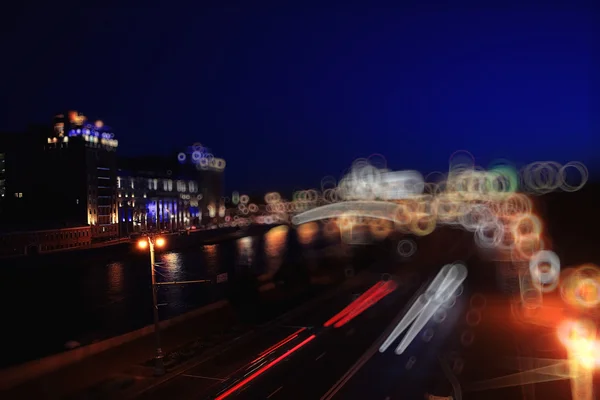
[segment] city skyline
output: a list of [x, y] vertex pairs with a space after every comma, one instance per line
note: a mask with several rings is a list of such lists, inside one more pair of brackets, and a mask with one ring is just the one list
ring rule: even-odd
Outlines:
[[[28, 23], [21, 23], [18, 12], [13, 20], [15, 32], [23, 31], [7, 48], [17, 62], [3, 66], [13, 79], [5, 86], [6, 97], [15, 100], [0, 112], [0, 131], [22, 130], [29, 122], [45, 122], [58, 109], [80, 109], [113, 126], [120, 142], [120, 155], [164, 154], [184, 144], [201, 141], [227, 160], [226, 190], [261, 191], [298, 189], [315, 186], [325, 174], [339, 177], [354, 159], [377, 153], [385, 155], [392, 169], [445, 170], [449, 156], [456, 150], [469, 150], [483, 167], [500, 157], [524, 164], [537, 160], [581, 161], [597, 174], [594, 150], [599, 144], [595, 135], [589, 100], [592, 20], [584, 8], [527, 9], [451, 9], [425, 10], [407, 7], [368, 13], [369, 18], [358, 18], [360, 10], [352, 8], [293, 13], [285, 9], [252, 10], [234, 5], [222, 8], [192, 8], [185, 13], [169, 9], [85, 9], [52, 11], [45, 15], [27, 14]], [[48, 65], [43, 74], [33, 75], [32, 62], [63, 42], [70, 48], [61, 54], [61, 63]], [[95, 25], [69, 15], [77, 12], [96, 20]], [[79, 66], [80, 59], [88, 59], [85, 69]], [[126, 41], [120, 40], [124, 31], [131, 33]], [[91, 93], [75, 95], [70, 89]], [[85, 89], [74, 82], [86, 82]]]

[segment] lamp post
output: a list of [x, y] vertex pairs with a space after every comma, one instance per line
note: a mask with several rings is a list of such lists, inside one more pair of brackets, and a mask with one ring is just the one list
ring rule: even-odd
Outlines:
[[165, 369], [163, 357], [164, 356], [161, 345], [161, 340], [159, 320], [157, 296], [157, 291], [160, 286], [169, 285], [189, 284], [198, 283], [209, 283], [212, 281], [207, 279], [180, 281], [156, 282], [155, 267], [156, 267], [155, 258], [155, 247], [162, 248], [166, 243], [164, 238], [151, 234], [147, 234], [144, 238], [138, 241], [138, 246], [140, 249], [144, 249], [148, 248], [150, 252], [151, 276], [153, 303], [153, 309], [156, 345], [155, 364], [155, 375], [160, 376], [165, 374]]
[[165, 240], [161, 237], [156, 237], [152, 235], [148, 235], [146, 238], [142, 239], [138, 242], [138, 246], [142, 249], [149, 248], [150, 253], [151, 275], [152, 290], [154, 323], [156, 344], [155, 365], [155, 375], [158, 376], [165, 374], [165, 370], [163, 358], [163, 352], [161, 346], [160, 328], [159, 319], [157, 297], [157, 292], [158, 286], [156, 282], [155, 271], [155, 247], [163, 247], [165, 244]]

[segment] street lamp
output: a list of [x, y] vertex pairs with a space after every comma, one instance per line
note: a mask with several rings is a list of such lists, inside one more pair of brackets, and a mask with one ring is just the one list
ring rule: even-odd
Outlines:
[[157, 297], [157, 291], [158, 287], [155, 276], [155, 247], [163, 247], [165, 244], [165, 239], [161, 237], [156, 237], [152, 235], [149, 235], [138, 241], [138, 247], [141, 249], [149, 248], [150, 253], [151, 275], [153, 302], [154, 321], [156, 344], [155, 367], [155, 375], [158, 376], [165, 374], [165, 370], [163, 358], [163, 352], [161, 347], [160, 330]]
[[212, 280], [203, 279], [182, 281], [156, 282], [155, 267], [155, 249], [156, 247], [160, 248], [165, 246], [166, 242], [163, 237], [148, 234], [137, 242], [138, 248], [144, 250], [148, 248], [150, 252], [151, 277], [153, 297], [154, 317], [154, 321], [156, 344], [155, 367], [155, 375], [158, 376], [165, 374], [165, 368], [163, 358], [164, 355], [161, 346], [160, 330], [158, 309], [157, 296], [158, 287], [166, 285], [192, 284], [195, 283], [210, 283]]

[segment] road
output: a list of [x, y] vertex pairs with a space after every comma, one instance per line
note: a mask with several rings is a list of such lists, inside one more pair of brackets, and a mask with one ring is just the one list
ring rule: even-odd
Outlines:
[[[424, 279], [399, 279], [401, 284], [397, 290], [339, 329], [324, 329], [314, 332], [317, 337], [288, 359], [267, 372], [268, 376], [258, 377], [234, 397], [240, 399], [319, 399], [329, 391], [366, 353], [377, 353], [377, 347], [372, 346], [380, 341], [382, 334], [418, 290]], [[336, 398], [378, 398], [385, 399], [384, 395], [372, 397], [378, 391], [386, 392], [385, 388], [380, 386], [385, 375], [389, 376], [388, 385], [398, 381], [391, 374], [392, 370], [379, 371], [381, 365], [368, 365], [366, 380], [361, 380], [361, 385], [344, 392], [344, 396], [336, 396]], [[337, 312], [333, 311], [326, 316], [321, 316], [321, 324]], [[395, 356], [393, 364], [398, 364], [398, 356]], [[371, 372], [377, 372], [374, 376]]]
[[[550, 340], [552, 349], [541, 355], [539, 345], [556, 333], [542, 328], [525, 328], [512, 318], [505, 298], [483, 288], [474, 281], [467, 280], [453, 301], [448, 301], [423, 329], [402, 355], [396, 355], [394, 351], [400, 338], [382, 354], [378, 349], [431, 278], [432, 274], [406, 268], [402, 276], [392, 276], [399, 285], [397, 289], [340, 328], [323, 327], [323, 323], [340, 311], [380, 279], [381, 274], [373, 274], [370, 281], [359, 288], [343, 291], [330, 300], [308, 309], [281, 324], [276, 325], [244, 345], [231, 347], [216, 358], [188, 369], [145, 395], [143, 399], [253, 399], [375, 399], [423, 399], [426, 395], [451, 396], [456, 400], [492, 400], [545, 398], [550, 399], [570, 399], [570, 381], [564, 380], [521, 386], [522, 379], [513, 379], [514, 385], [502, 388], [497, 384], [490, 390], [474, 390], [472, 383], [517, 373], [519, 368], [507, 364], [508, 358], [527, 357], [565, 358], [555, 341]], [[275, 345], [276, 349], [259, 358], [260, 354]]]
[[[314, 331], [316, 337], [287, 359], [227, 398], [249, 399], [423, 399], [428, 394], [470, 400], [531, 399], [535, 398], [558, 399], [571, 399], [570, 381], [565, 379], [522, 386], [525, 377], [512, 379], [513, 385], [489, 384], [491, 390], [473, 390], [472, 383], [484, 381], [516, 373], [518, 367], [508, 367], [509, 358], [530, 357], [565, 358], [555, 341], [549, 340], [551, 349], [541, 354], [539, 344], [556, 333], [542, 328], [524, 328], [511, 322], [505, 299], [493, 293], [477, 292], [466, 283], [463, 291], [452, 304], [447, 304], [424, 328], [402, 355], [396, 355], [394, 351], [399, 339], [382, 354], [379, 350], [380, 346], [405, 313], [407, 307], [419, 292], [419, 287], [413, 285], [394, 293], [340, 329]], [[531, 364], [522, 369], [533, 369]]]
[[[170, 398], [214, 398], [220, 393], [256, 372], [261, 363], [252, 363], [260, 353], [285, 339], [300, 329], [305, 328], [295, 339], [285, 343], [262, 363], [267, 364], [310, 337], [315, 337], [295, 352], [230, 394], [226, 398], [247, 399], [265, 398], [272, 399], [319, 399], [378, 341], [382, 334], [428, 278], [432, 277], [421, 269], [405, 267], [401, 276], [392, 276], [393, 281], [398, 282], [398, 288], [341, 328], [328, 327], [324, 329], [323, 324], [353, 301], [359, 295], [382, 278], [382, 274], [373, 274], [370, 280], [360, 287], [342, 292], [334, 298], [309, 309], [262, 334], [243, 346], [234, 346], [215, 358], [187, 370], [141, 397], [150, 400]], [[364, 388], [358, 398], [370, 398], [369, 389]]]
[[[397, 312], [395, 308], [398, 302], [406, 301], [409, 291], [407, 286], [404, 290], [398, 290], [388, 296], [345, 325], [339, 328], [316, 329], [313, 333], [317, 336], [302, 349], [288, 360], [273, 368], [263, 380], [259, 378], [251, 385], [236, 397], [240, 399], [254, 399], [258, 398], [279, 399], [317, 399], [333, 385], [381, 333], [389, 322], [389, 317]], [[344, 307], [339, 307], [319, 316], [318, 323], [321, 325]]]
[[[308, 308], [290, 318], [281, 321], [275, 324], [265, 331], [240, 345], [234, 344], [216, 357], [206, 361], [180, 372], [175, 377], [145, 393], [137, 398], [150, 400], [172, 398], [185, 399], [192, 398], [196, 399], [211, 395], [227, 379], [235, 375], [236, 371], [242, 369], [254, 360], [261, 352], [282, 340], [301, 328], [306, 328], [305, 335], [309, 332], [319, 332], [323, 323], [350, 303], [361, 293], [381, 279], [381, 274], [373, 273], [366, 278], [364, 283], [354, 288], [342, 290], [329, 300]], [[274, 368], [268, 373], [275, 372], [279, 369]]]
[[[363, 362], [358, 361], [335, 386], [319, 398], [324, 399], [424, 399], [426, 395], [451, 396], [456, 400], [494, 400], [517, 399], [571, 399], [570, 380], [553, 380], [547, 376], [537, 376], [540, 382], [533, 385], [520, 385], [528, 379], [524, 376], [512, 378], [512, 384], [491, 383], [490, 380], [518, 373], [519, 369], [516, 361], [517, 357], [531, 357], [561, 359], [564, 355], [557, 343], [554, 331], [541, 328], [525, 328], [514, 323], [504, 301], [494, 294], [469, 290], [468, 286], [453, 308], [447, 310], [446, 317], [443, 322], [431, 321], [402, 355], [395, 354], [393, 345], [381, 354], [378, 348], [396, 324], [399, 318], [392, 322], [387, 329], [363, 355]], [[488, 382], [486, 390], [474, 390], [474, 382]], [[521, 365], [521, 371], [534, 368], [532, 361], [529, 365]], [[425, 333], [430, 328], [434, 335], [428, 342]], [[540, 345], [546, 348], [542, 353]]]

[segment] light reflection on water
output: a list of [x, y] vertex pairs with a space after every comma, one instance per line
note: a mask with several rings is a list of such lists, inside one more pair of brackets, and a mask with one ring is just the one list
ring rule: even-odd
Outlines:
[[329, 221], [324, 223], [323, 228], [323, 235], [330, 241], [334, 241], [340, 238], [341, 233], [337, 223], [333, 220], [329, 220]]
[[297, 230], [298, 237], [298, 241], [304, 246], [308, 246], [316, 240], [319, 233], [319, 225], [315, 222], [310, 222], [299, 226]]
[[316, 222], [310, 222], [305, 224], [298, 226], [297, 231], [298, 242], [303, 246], [305, 254], [305, 260], [310, 271], [311, 270], [317, 270], [317, 265], [316, 254], [311, 246], [318, 238], [320, 234], [320, 225]]
[[265, 252], [266, 270], [267, 275], [273, 276], [278, 271], [282, 264], [285, 253], [289, 230], [287, 226], [282, 225], [271, 229], [265, 235], [264, 248]]
[[249, 266], [253, 265], [253, 263], [255, 256], [255, 250], [254, 248], [255, 240], [252, 236], [248, 236], [237, 240], [237, 265], [245, 265]]
[[[158, 281], [182, 281], [187, 279], [183, 268], [182, 255], [176, 252], [170, 252], [159, 255], [160, 263], [156, 269], [157, 278]], [[180, 285], [169, 285], [161, 287], [161, 294], [160, 299], [171, 309], [176, 309], [182, 306], [184, 302], [184, 286]]]
[[204, 259], [206, 266], [206, 270], [208, 275], [213, 275], [218, 274], [219, 270], [219, 265], [218, 248], [216, 244], [206, 245], [202, 246], [202, 251]]
[[124, 290], [125, 283], [124, 270], [124, 264], [120, 262], [110, 263], [107, 267], [108, 289], [108, 298], [110, 302], [121, 301], [124, 297]]
[[[64, 343], [71, 340], [86, 343], [137, 329], [152, 323], [152, 301], [150, 279], [150, 256], [148, 252], [123, 253], [119, 250], [76, 254], [58, 254], [46, 257], [21, 259], [15, 260], [3, 268], [8, 279], [0, 280], [0, 290], [14, 303], [7, 312], [7, 319], [18, 319], [24, 315], [28, 317], [20, 330], [9, 333], [7, 339], [29, 350], [3, 361], [7, 365], [30, 360], [64, 348]], [[286, 226], [272, 228], [268, 233], [240, 240], [225, 241], [215, 245], [193, 246], [174, 251], [156, 251], [157, 281], [162, 282], [208, 279], [212, 282], [160, 286], [158, 293], [160, 319], [171, 318], [182, 313], [224, 298], [227, 294], [227, 285], [214, 284], [217, 274], [236, 271], [236, 262], [245, 260], [250, 273], [258, 274], [264, 271], [274, 274], [284, 263], [307, 262], [301, 257], [313, 251], [314, 240], [306, 232], [298, 234]], [[41, 325], [53, 325], [53, 331], [42, 337], [35, 335]], [[23, 287], [28, 287], [27, 296], [37, 301], [23, 301]], [[320, 260], [315, 251], [315, 260], [308, 259], [309, 263]], [[22, 332], [33, 332], [29, 337]], [[53, 302], [43, 302], [52, 297]], [[32, 281], [32, 274], [39, 278]], [[322, 234], [316, 231], [316, 238]]]
[[174, 281], [183, 280], [182, 265], [182, 258], [180, 253], [176, 252], [170, 252], [159, 255], [160, 263], [156, 269], [157, 273], [163, 276], [166, 280], [170, 281]]
[[[240, 266], [256, 267], [265, 272], [260, 279], [271, 279], [281, 267], [289, 250], [290, 230], [287, 226], [277, 226], [268, 231], [263, 238], [250, 236], [241, 238], [230, 244], [224, 243], [200, 246], [200, 252], [178, 251], [156, 253], [156, 278], [158, 282], [179, 282], [187, 280], [204, 279], [214, 280], [217, 274], [228, 272], [231, 261]], [[207, 284], [192, 284], [167, 285], [159, 287], [159, 302], [163, 304], [160, 312], [169, 315], [194, 306], [185, 302], [195, 302], [197, 297], [209, 296]], [[126, 283], [142, 282], [140, 277], [133, 277], [126, 263], [121, 261], [108, 264], [106, 269], [107, 291], [106, 302], [103, 306], [113, 306], [128, 299], [130, 289]], [[301, 225], [297, 231], [297, 239], [307, 256], [305, 261], [313, 265], [316, 261], [312, 255], [311, 246], [320, 234], [320, 226], [316, 223]], [[140, 260], [140, 274], [145, 274], [149, 265], [149, 260]], [[224, 252], [231, 255], [223, 258]]]

